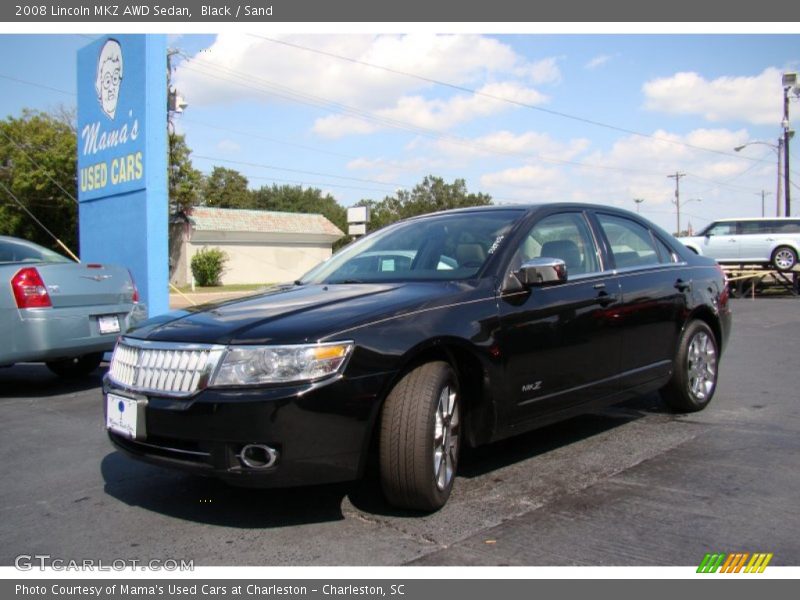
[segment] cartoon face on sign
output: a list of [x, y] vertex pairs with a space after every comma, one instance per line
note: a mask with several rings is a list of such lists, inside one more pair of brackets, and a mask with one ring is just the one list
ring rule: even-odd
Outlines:
[[123, 60], [121, 46], [117, 40], [110, 38], [103, 45], [98, 58], [95, 87], [99, 101], [103, 111], [109, 118], [114, 119], [118, 100], [120, 87], [123, 75]]

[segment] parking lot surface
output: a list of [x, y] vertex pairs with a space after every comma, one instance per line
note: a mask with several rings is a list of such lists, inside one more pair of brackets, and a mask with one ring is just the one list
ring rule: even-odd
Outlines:
[[697, 565], [707, 551], [773, 552], [773, 565], [800, 565], [800, 352], [800, 300], [793, 297], [734, 301], [734, 332], [722, 364], [718, 392], [706, 412], [674, 416], [656, 394], [466, 453], [452, 498], [442, 510], [429, 516], [395, 511], [385, 504], [374, 478], [353, 484], [282, 490], [246, 490], [134, 462], [112, 449], [104, 433], [100, 387], [101, 370], [82, 382], [65, 383], [37, 364], [0, 370], [0, 540], [0, 565], [11, 565], [19, 554], [45, 554], [64, 559], [193, 559], [196, 565]]

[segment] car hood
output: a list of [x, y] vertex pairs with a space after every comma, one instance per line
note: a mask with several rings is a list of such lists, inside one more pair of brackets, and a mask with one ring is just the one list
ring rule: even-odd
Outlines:
[[284, 286], [258, 295], [221, 303], [200, 306], [172, 312], [150, 319], [128, 334], [132, 337], [154, 341], [217, 344], [287, 344], [319, 341], [341, 333], [345, 338], [348, 331], [377, 320], [405, 314], [412, 311], [439, 305], [453, 297], [466, 292], [467, 285], [448, 282], [415, 282], [410, 283], [312, 285]]

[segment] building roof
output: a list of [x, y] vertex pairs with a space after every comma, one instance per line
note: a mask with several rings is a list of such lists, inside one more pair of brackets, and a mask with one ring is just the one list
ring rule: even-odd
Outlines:
[[229, 209], [206, 207], [194, 207], [188, 215], [189, 219], [196, 231], [219, 231], [234, 232], [315, 234], [340, 237], [345, 234], [329, 220], [321, 214], [310, 214], [240, 209]]

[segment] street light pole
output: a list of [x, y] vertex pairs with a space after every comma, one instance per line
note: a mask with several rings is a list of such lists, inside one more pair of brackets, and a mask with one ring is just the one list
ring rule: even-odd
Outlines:
[[781, 213], [782, 183], [784, 179], [783, 172], [783, 163], [782, 158], [783, 154], [784, 141], [784, 137], [779, 137], [776, 144], [763, 141], [752, 141], [736, 147], [733, 149], [737, 152], [739, 152], [748, 146], [758, 144], [767, 146], [773, 149], [777, 154], [777, 173], [776, 196], [776, 217], [780, 217]]
[[784, 107], [782, 125], [783, 125], [784, 163], [784, 182], [785, 204], [785, 216], [789, 217], [791, 213], [790, 168], [790, 140], [795, 133], [790, 129], [789, 114], [789, 91], [792, 90], [796, 97], [800, 97], [800, 86], [798, 86], [798, 73], [787, 72], [782, 75], [782, 83], [784, 95]]
[[632, 201], [634, 201], [636, 205], [636, 210], [638, 215], [640, 212], [640, 206], [644, 201], [644, 199], [642, 198], [636, 198]]

